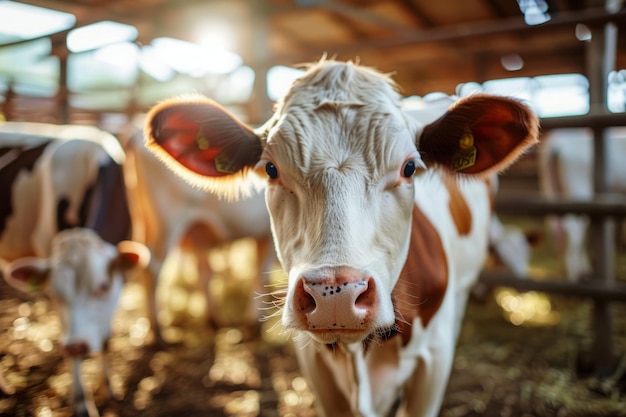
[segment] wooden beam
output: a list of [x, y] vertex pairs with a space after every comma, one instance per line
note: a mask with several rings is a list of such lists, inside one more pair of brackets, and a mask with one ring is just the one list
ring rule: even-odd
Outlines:
[[604, 301], [617, 301], [626, 302], [626, 285], [620, 284], [610, 285], [601, 285], [594, 281], [586, 282], [570, 283], [564, 278], [557, 280], [558, 278], [540, 281], [530, 278], [518, 278], [510, 274], [506, 274], [490, 272], [483, 272], [480, 277], [480, 282], [491, 287], [504, 286], [526, 291], [535, 291], [553, 293], [568, 296], [573, 296]]
[[[472, 37], [491, 36], [506, 34], [520, 34], [573, 27], [577, 24], [581, 23], [591, 26], [603, 25], [608, 22], [626, 23], [626, 11], [610, 14], [601, 9], [594, 8], [576, 12], [568, 12], [553, 16], [551, 20], [541, 25], [529, 26], [524, 22], [523, 17], [494, 20], [482, 22], [434, 28], [425, 30], [417, 30], [404, 31], [395, 37], [386, 39], [370, 39], [366, 41], [330, 45], [298, 55], [294, 54], [283, 56], [290, 60], [301, 61], [312, 55], [320, 55], [325, 52], [338, 53], [352, 53], [365, 50], [380, 49], [424, 43], [431, 43], [455, 41]], [[283, 54], [277, 54], [278, 59]]]
[[622, 217], [626, 215], [626, 197], [620, 194], [597, 194], [592, 200], [580, 201], [582, 200], [566, 199], [552, 200], [542, 197], [533, 195], [521, 197], [497, 197], [495, 201], [495, 212], [512, 215], [537, 216], [542, 216], [550, 214], [560, 215], [569, 214], [575, 214], [588, 215], [591, 217], [598, 217], [611, 216]]
[[400, 0], [400, 4], [425, 27], [432, 27], [436, 26], [435, 22], [420, 8], [417, 6], [413, 0]]
[[626, 113], [611, 113], [607, 111], [599, 111], [582, 115], [555, 117], [541, 119], [541, 126], [543, 130], [565, 127], [603, 127], [626, 126]]
[[336, 1], [326, 0], [317, 0], [315, 3], [320, 7], [341, 15], [343, 15], [351, 19], [366, 21], [366, 22], [377, 25], [394, 33], [398, 36], [407, 31], [413, 31], [414, 27], [407, 26], [395, 20], [385, 18], [365, 8], [361, 8], [341, 3]]

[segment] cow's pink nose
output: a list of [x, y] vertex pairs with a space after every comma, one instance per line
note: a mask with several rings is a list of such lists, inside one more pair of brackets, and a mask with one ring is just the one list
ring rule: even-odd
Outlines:
[[334, 330], [360, 330], [368, 328], [371, 323], [378, 299], [374, 278], [369, 277], [358, 271], [344, 268], [341, 272], [332, 276], [310, 278], [305, 275], [299, 280], [295, 291], [294, 306], [296, 314], [300, 315], [304, 322], [308, 324], [308, 329], [313, 331]]
[[90, 353], [90, 348], [87, 342], [83, 341], [77, 341], [66, 344], [64, 348], [65, 353], [70, 357], [80, 357], [85, 356]]

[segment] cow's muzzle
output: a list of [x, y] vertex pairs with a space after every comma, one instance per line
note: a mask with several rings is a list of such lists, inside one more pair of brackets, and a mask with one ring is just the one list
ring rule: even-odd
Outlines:
[[351, 342], [360, 341], [371, 332], [378, 305], [378, 295], [375, 280], [363, 272], [352, 268], [343, 267], [338, 269], [333, 269], [309, 271], [301, 276], [296, 285], [293, 306], [294, 312], [299, 318], [299, 322], [304, 324], [305, 329], [325, 343], [333, 343], [337, 341]]

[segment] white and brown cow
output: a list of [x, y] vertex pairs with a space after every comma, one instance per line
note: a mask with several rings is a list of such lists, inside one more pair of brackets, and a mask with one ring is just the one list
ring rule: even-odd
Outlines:
[[[593, 178], [594, 174], [594, 164], [593, 131], [588, 128], [561, 128], [548, 131], [543, 138], [538, 160], [540, 186], [543, 196], [552, 199], [563, 198], [584, 201], [592, 201], [594, 194]], [[551, 216], [549, 224], [555, 237], [567, 280], [575, 282], [592, 272], [588, 253], [587, 232], [589, 221], [586, 216], [570, 214], [558, 218]], [[626, 153], [626, 127], [606, 129], [606, 139], [607, 192], [626, 194], [626, 165], [623, 160]]]
[[[81, 378], [80, 365], [83, 357], [106, 349], [111, 332], [111, 320], [116, 309], [126, 273], [137, 265], [147, 263], [149, 255], [146, 246], [124, 240], [129, 234], [129, 216], [122, 173], [123, 151], [114, 136], [94, 128], [22, 123], [2, 123], [0, 127], [0, 260], [3, 264], [2, 275], [9, 284], [27, 293], [46, 293], [52, 300], [62, 322], [64, 336], [62, 342], [65, 353], [73, 360], [73, 408], [76, 415], [99, 415], [90, 393], [85, 391]], [[100, 387], [106, 395], [110, 393], [108, 375], [104, 375]], [[103, 371], [109, 373], [106, 361]]]
[[166, 167], [144, 146], [143, 135], [134, 135], [125, 146], [126, 156], [125, 168], [132, 222], [133, 240], [143, 243], [150, 249], [152, 255], [148, 267], [144, 270], [148, 304], [148, 313], [157, 342], [164, 343], [157, 318], [157, 298], [155, 293], [163, 264], [176, 247], [181, 249], [195, 258], [198, 275], [198, 283], [206, 298], [209, 322], [215, 326], [217, 313], [214, 309], [216, 299], [212, 300], [210, 280], [213, 274], [208, 258], [210, 250], [242, 238], [255, 239], [257, 251], [257, 276], [255, 291], [259, 296], [252, 296], [251, 308], [247, 315], [250, 324], [258, 324], [259, 311], [263, 311], [261, 294], [266, 291], [263, 286], [276, 259], [272, 240], [270, 222], [263, 193], [255, 189], [244, 199], [233, 201], [218, 197], [186, 182]]
[[490, 174], [506, 167], [527, 147], [536, 142], [538, 121], [528, 108], [513, 99], [478, 94], [458, 101], [437, 121], [424, 125], [403, 113], [399, 97], [390, 78], [370, 68], [333, 61], [324, 61], [311, 65], [278, 104], [274, 116], [258, 130], [250, 129], [209, 99], [194, 96], [166, 101], [153, 108], [146, 123], [147, 143], [172, 169], [214, 191], [232, 190], [233, 182], [245, 182], [246, 171], [263, 175], [267, 181], [266, 195], [278, 257], [288, 277], [282, 320], [284, 328], [298, 333], [296, 351], [302, 371], [317, 396], [317, 409], [319, 416], [435, 416], [440, 407], [453, 359], [454, 348], [469, 289], [476, 278], [486, 256], [490, 213], [489, 186], [474, 177]]

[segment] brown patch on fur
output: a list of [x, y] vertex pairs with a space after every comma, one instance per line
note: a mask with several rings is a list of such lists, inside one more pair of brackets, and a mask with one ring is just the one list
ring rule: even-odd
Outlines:
[[487, 184], [489, 203], [490, 213], [494, 213], [495, 211], [495, 197], [496, 197], [494, 189], [495, 188], [493, 184], [494, 179], [492, 177], [488, 177], [483, 180]]
[[414, 318], [419, 316], [425, 328], [439, 308], [444, 298], [448, 282], [448, 275], [447, 258], [438, 232], [419, 208], [415, 205], [413, 211], [413, 216], [410, 245], [407, 259], [392, 294], [396, 308], [396, 325], [405, 346], [410, 341], [412, 322]]
[[446, 188], [450, 197], [449, 205], [449, 209], [458, 232], [462, 236], [467, 235], [471, 232], [472, 226], [472, 214], [466, 201], [457, 184], [457, 178], [451, 175], [444, 175], [443, 177]]

